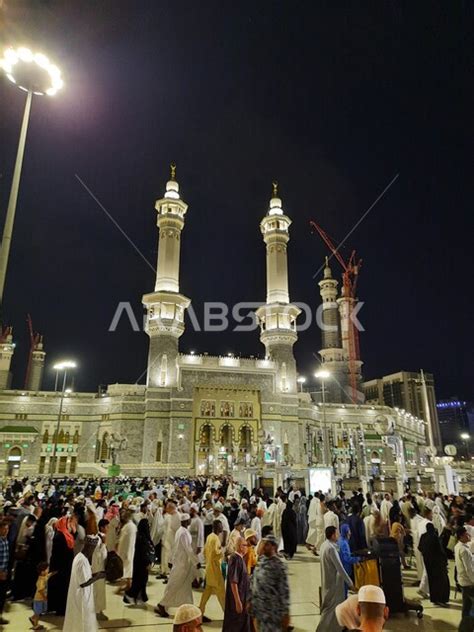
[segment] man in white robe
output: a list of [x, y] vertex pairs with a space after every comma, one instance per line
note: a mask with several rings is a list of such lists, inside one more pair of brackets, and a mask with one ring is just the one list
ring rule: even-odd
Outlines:
[[[100, 520], [98, 524], [99, 532], [99, 541], [93, 552], [92, 561], [91, 565], [93, 574], [105, 571], [105, 564], [107, 557], [107, 547], [105, 543], [107, 534], [108, 525], [108, 521], [104, 520]], [[93, 587], [94, 595], [95, 610], [97, 614], [97, 619], [102, 621], [108, 619], [104, 612], [106, 605], [106, 587], [105, 578], [103, 578], [94, 583]]]
[[[432, 522], [433, 515], [431, 509], [425, 506], [424, 513], [424, 517], [418, 522], [417, 529], [417, 538], [418, 546], [422, 536], [426, 533], [427, 529], [427, 524]], [[425, 598], [429, 597], [429, 588], [428, 577], [422, 554], [420, 553], [423, 568], [422, 569], [422, 574], [421, 578], [420, 585], [418, 592]], [[418, 557], [417, 559], [417, 570], [418, 568]], [[413, 537], [415, 541], [415, 537], [413, 536]]]
[[413, 542], [413, 548], [415, 556], [416, 562], [417, 579], [420, 581], [422, 580], [424, 568], [424, 563], [422, 554], [420, 550], [418, 549], [420, 536], [418, 535], [419, 531], [419, 525], [423, 522], [423, 518], [418, 514], [413, 507], [410, 511], [410, 517], [411, 531]]
[[320, 605], [321, 617], [316, 632], [340, 632], [341, 628], [338, 623], [336, 616], [336, 607], [345, 600], [345, 595], [344, 584], [353, 589], [353, 583], [351, 579], [347, 574], [340, 559], [337, 544], [337, 538], [338, 534], [334, 526], [329, 526], [325, 532], [325, 540], [320, 549], [321, 583], [321, 594], [322, 600]]
[[323, 515], [324, 531], [327, 527], [331, 526], [335, 527], [339, 537], [339, 519], [335, 512], [333, 511], [335, 506], [334, 501], [329, 501], [327, 504], [327, 512]]
[[166, 578], [169, 573], [169, 565], [171, 562], [175, 541], [176, 534], [180, 527], [180, 514], [178, 513], [176, 503], [173, 501], [168, 501], [166, 505], [164, 517], [164, 524], [162, 540], [161, 563], [161, 578]]
[[133, 572], [133, 561], [135, 550], [137, 527], [132, 519], [132, 513], [127, 510], [122, 510], [120, 515], [121, 525], [118, 539], [117, 552], [123, 563], [123, 578], [125, 581], [124, 591], [130, 590]]
[[389, 518], [390, 510], [391, 509], [393, 505], [390, 499], [390, 494], [386, 493], [383, 500], [382, 500], [380, 508], [380, 511], [383, 521], [389, 522]]
[[166, 608], [178, 607], [183, 604], [188, 603], [193, 603], [192, 583], [198, 566], [198, 559], [192, 548], [192, 538], [189, 532], [188, 527], [190, 523], [190, 518], [189, 514], [181, 514], [181, 526], [176, 532], [174, 549], [172, 559], [172, 566], [163, 598], [154, 610], [160, 617], [170, 617]]
[[87, 536], [84, 541], [83, 550], [75, 556], [72, 567], [67, 599], [65, 616], [63, 628], [63, 632], [97, 632], [98, 628], [97, 624], [94, 599], [94, 594], [92, 584], [96, 581], [105, 577], [105, 573], [92, 574], [91, 563], [94, 550], [98, 543], [98, 538], [95, 536]]
[[308, 515], [308, 525], [309, 527], [307, 536], [306, 541], [308, 548], [314, 548], [316, 544], [317, 540], [317, 517], [320, 510], [320, 501], [319, 496], [315, 495], [312, 499], [309, 506]]

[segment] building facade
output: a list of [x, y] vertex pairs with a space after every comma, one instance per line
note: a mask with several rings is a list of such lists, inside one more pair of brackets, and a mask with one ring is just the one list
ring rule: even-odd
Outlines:
[[[307, 485], [309, 467], [330, 467], [339, 481], [352, 480], [357, 484], [377, 477], [401, 484], [415, 477], [426, 460], [426, 422], [407, 407], [380, 398], [364, 403], [348, 403], [345, 390], [332, 392], [324, 404], [297, 390], [297, 368], [293, 350], [298, 339], [297, 320], [300, 311], [291, 299], [288, 277], [288, 255], [291, 221], [284, 208], [275, 183], [268, 209], [259, 225], [266, 254], [266, 300], [256, 312], [264, 358], [184, 354], [179, 351], [179, 340], [185, 329], [184, 313], [191, 301], [180, 288], [180, 248], [188, 206], [182, 199], [174, 166], [163, 197], [156, 202], [158, 237], [158, 258], [155, 288], [142, 299], [147, 312], [146, 331], [150, 339], [147, 384], [115, 384], [97, 393], [66, 393], [61, 407], [59, 393], [38, 390], [8, 391], [6, 378], [0, 393], [0, 465], [8, 474], [48, 474], [56, 467], [55, 474], [107, 474], [109, 465], [118, 465], [122, 474], [160, 476], [206, 474], [231, 474], [249, 485], [258, 481], [267, 487], [276, 486], [289, 478]], [[336, 378], [333, 383], [347, 384], [347, 356], [341, 336], [337, 286], [327, 265], [320, 286], [326, 322], [337, 328], [323, 334], [321, 360]], [[0, 373], [8, 376], [11, 339], [3, 343]], [[41, 383], [38, 374], [44, 363], [44, 349], [36, 349], [35, 385]], [[56, 450], [56, 466], [52, 457]]]
[[433, 375], [429, 373], [401, 371], [381, 378], [364, 382], [363, 387], [366, 403], [385, 405], [408, 412], [425, 421], [429, 426], [431, 440], [438, 451], [442, 450], [442, 442], [436, 404], [436, 397], [434, 379]]

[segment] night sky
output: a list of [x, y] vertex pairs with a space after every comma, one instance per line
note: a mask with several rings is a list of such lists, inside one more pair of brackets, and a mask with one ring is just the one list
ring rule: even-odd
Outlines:
[[[48, 369], [45, 387], [52, 387], [51, 362], [69, 355], [78, 360], [76, 389], [95, 390], [100, 383], [144, 381], [148, 344], [146, 334], [132, 331], [124, 318], [115, 334], [107, 332], [119, 301], [130, 301], [138, 318], [142, 318], [141, 296], [154, 288], [154, 273], [75, 178], [78, 174], [149, 261], [156, 265], [157, 239], [155, 200], [163, 194], [171, 161], [176, 161], [182, 196], [189, 205], [181, 250], [181, 291], [189, 297], [200, 320], [204, 301], [265, 301], [265, 250], [258, 224], [268, 207], [272, 179], [278, 179], [285, 212], [293, 219], [289, 249], [290, 296], [294, 300], [319, 305], [318, 279], [312, 279], [328, 251], [318, 236], [310, 233], [309, 220], [316, 220], [339, 242], [398, 173], [399, 177], [346, 242], [364, 259], [358, 295], [366, 303], [359, 315], [366, 330], [360, 339], [366, 380], [392, 372], [422, 368], [435, 374], [438, 395], [473, 399], [473, 348], [472, 253], [473, 231], [473, 4], [469, 2], [334, 2], [126, 1], [77, 2], [3, 0], [0, 4], [0, 42], [40, 49], [61, 66], [66, 87], [54, 98], [34, 98], [4, 304], [4, 322], [13, 324], [16, 344], [14, 387], [22, 388], [28, 347], [26, 313], [31, 313], [35, 329], [45, 335]], [[0, 80], [0, 210], [4, 221], [25, 95], [6, 80]], [[188, 323], [180, 349], [214, 353], [264, 354], [257, 333], [194, 333]], [[313, 374], [321, 334], [315, 326], [300, 335], [294, 351], [302, 374]]]

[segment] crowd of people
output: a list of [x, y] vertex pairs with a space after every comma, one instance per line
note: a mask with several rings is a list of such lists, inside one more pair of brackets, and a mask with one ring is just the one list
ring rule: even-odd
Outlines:
[[[474, 532], [474, 497], [468, 496], [444, 496], [438, 493], [407, 493], [397, 501], [392, 494], [363, 494], [361, 490], [334, 496], [320, 492], [308, 496], [294, 485], [285, 490], [280, 487], [270, 497], [261, 489], [249, 490], [227, 477], [187, 479], [29, 479], [5, 481], [0, 494], [0, 625], [8, 625], [3, 613], [6, 600], [31, 600], [32, 613], [29, 620], [33, 630], [44, 629], [41, 618], [48, 612], [64, 617], [63, 631], [72, 632], [95, 632], [99, 621], [107, 619], [106, 581], [112, 581], [110, 569], [120, 567], [114, 595], [128, 605], [145, 605], [148, 600], [147, 588], [152, 574], [165, 584], [164, 594], [154, 609], [159, 618], [169, 618], [173, 609], [175, 631], [200, 630], [202, 625], [211, 622], [205, 611], [210, 598], [215, 598], [223, 611], [224, 632], [271, 632], [291, 629], [288, 566], [300, 545], [312, 552], [321, 568], [321, 616], [317, 632], [340, 632], [344, 629], [380, 631], [388, 617], [387, 598], [377, 580], [361, 585], [356, 574], [362, 560], [376, 549], [381, 539], [392, 538], [403, 569], [415, 563], [420, 595], [436, 604], [446, 606], [450, 599], [449, 558], [455, 561], [455, 581], [463, 596], [459, 632], [474, 631], [474, 551], [470, 542]], [[193, 590], [201, 590], [199, 606], [194, 604]]]

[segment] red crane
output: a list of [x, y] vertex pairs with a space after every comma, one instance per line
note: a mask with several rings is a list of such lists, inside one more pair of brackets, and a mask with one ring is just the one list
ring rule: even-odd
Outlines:
[[349, 369], [349, 373], [351, 389], [351, 399], [353, 403], [358, 403], [358, 364], [360, 360], [360, 351], [358, 330], [352, 317], [352, 312], [356, 302], [356, 291], [359, 272], [362, 264], [362, 259], [357, 259], [356, 250], [352, 251], [349, 259], [345, 261], [339, 250], [326, 232], [315, 222], [311, 220], [310, 225], [313, 230], [317, 231], [333, 255], [342, 267], [342, 296], [349, 299], [348, 303], [347, 324], [341, 323], [341, 331], [343, 348], [348, 349]]
[[28, 388], [29, 382], [29, 378], [31, 369], [33, 354], [34, 351], [39, 342], [41, 342], [41, 337], [39, 333], [34, 334], [32, 320], [29, 313], [27, 316], [27, 321], [30, 339], [30, 348], [27, 366], [25, 378], [25, 382], [24, 386], [25, 390]]

